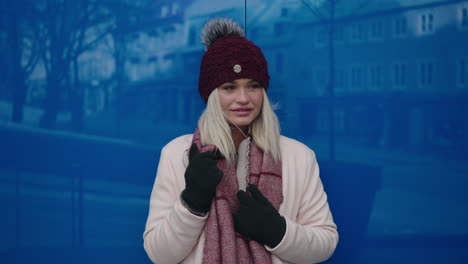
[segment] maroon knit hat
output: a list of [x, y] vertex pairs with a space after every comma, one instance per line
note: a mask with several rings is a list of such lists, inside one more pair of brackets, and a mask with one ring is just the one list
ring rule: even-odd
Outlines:
[[199, 86], [199, 92], [205, 103], [207, 103], [208, 98], [212, 91], [224, 83], [243, 78], [249, 78], [258, 81], [266, 90], [269, 86], [269, 79], [267, 62], [260, 48], [250, 41], [245, 38], [243, 30], [232, 20], [222, 19], [213, 19], [205, 25], [202, 34], [203, 41], [207, 47], [207, 50], [203, 56], [200, 67]]

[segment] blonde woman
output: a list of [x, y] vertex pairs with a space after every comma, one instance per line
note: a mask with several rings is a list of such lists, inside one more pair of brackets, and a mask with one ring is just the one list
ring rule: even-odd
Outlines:
[[202, 40], [207, 48], [201, 62], [199, 82], [199, 92], [207, 107], [198, 121], [198, 127], [193, 134], [179, 137], [168, 143], [162, 150], [155, 182], [151, 196], [149, 213], [144, 234], [144, 247], [150, 259], [155, 263], [169, 264], [184, 263], [188, 264], [209, 263], [316, 263], [328, 259], [334, 251], [338, 241], [338, 234], [319, 175], [319, 169], [314, 152], [302, 143], [280, 135], [279, 123], [266, 94], [269, 84], [269, 79], [267, 63], [261, 49], [245, 38], [243, 30], [233, 21], [225, 19], [214, 19], [206, 24], [202, 32]]

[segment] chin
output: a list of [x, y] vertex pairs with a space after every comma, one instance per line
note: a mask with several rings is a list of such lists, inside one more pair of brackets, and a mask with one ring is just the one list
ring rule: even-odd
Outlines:
[[233, 122], [236, 126], [241, 127], [245, 127], [250, 125], [253, 121], [252, 119], [246, 120], [238, 120], [234, 119], [233, 121], [235, 122]]
[[241, 128], [244, 127], [246, 127], [250, 125], [252, 123], [250, 122], [251, 123], [245, 122], [235, 122], [235, 125]]

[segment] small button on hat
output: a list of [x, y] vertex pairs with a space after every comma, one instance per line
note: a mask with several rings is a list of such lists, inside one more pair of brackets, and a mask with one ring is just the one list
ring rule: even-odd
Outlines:
[[240, 73], [242, 69], [240, 65], [239, 64], [235, 64], [237, 65], [234, 65], [233, 69], [235, 73]]

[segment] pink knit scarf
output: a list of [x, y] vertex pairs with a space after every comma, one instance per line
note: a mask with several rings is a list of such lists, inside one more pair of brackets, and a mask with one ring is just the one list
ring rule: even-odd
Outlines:
[[[217, 159], [217, 166], [225, 173], [216, 191], [216, 196], [211, 205], [210, 211], [205, 228], [205, 242], [204, 247], [203, 264], [210, 264], [216, 263], [225, 264], [250, 263], [257, 264], [268, 264], [272, 263], [271, 255], [263, 245], [253, 240], [251, 240], [234, 231], [233, 216], [239, 205], [236, 195], [239, 190], [236, 173], [236, 166], [232, 163], [227, 163], [224, 158]], [[251, 143], [249, 157], [249, 184], [254, 184], [273, 205], [277, 210], [283, 201], [282, 188], [282, 177], [281, 162], [275, 162], [271, 155], [262, 151], [252, 139]], [[212, 151], [216, 148], [214, 145], [208, 145], [202, 146], [198, 129], [197, 128], [193, 136], [192, 142], [197, 144], [201, 152]]]

